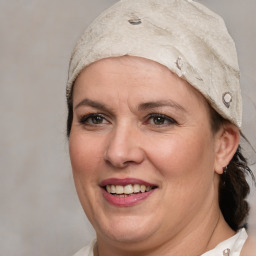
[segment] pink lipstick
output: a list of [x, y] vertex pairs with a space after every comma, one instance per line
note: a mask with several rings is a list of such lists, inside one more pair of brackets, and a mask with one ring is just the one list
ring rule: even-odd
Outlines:
[[156, 190], [157, 186], [148, 182], [139, 179], [133, 178], [117, 179], [119, 178], [111, 178], [105, 180], [101, 182], [100, 186], [101, 186], [104, 198], [111, 204], [115, 206], [123, 207], [127, 207], [135, 205], [141, 202], [147, 198]]

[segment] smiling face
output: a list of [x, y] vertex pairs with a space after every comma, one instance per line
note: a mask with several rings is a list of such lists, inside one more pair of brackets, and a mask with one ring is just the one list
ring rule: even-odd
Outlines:
[[141, 58], [125, 57], [104, 59], [94, 63], [83, 70], [76, 81], [73, 93], [73, 121], [69, 141], [71, 163], [76, 187], [78, 195], [85, 212], [96, 231], [98, 239], [112, 241], [131, 243], [149, 241], [158, 244], [182, 234], [188, 233], [212, 213], [218, 212], [218, 176], [215, 171], [217, 138], [212, 132], [210, 124], [209, 106], [203, 96], [194, 89], [186, 82], [175, 75], [165, 67], [155, 62]]

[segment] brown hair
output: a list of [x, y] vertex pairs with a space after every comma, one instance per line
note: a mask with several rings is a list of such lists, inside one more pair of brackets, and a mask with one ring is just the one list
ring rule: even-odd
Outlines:
[[[250, 191], [250, 188], [246, 180], [246, 176], [250, 175], [255, 184], [255, 178], [252, 171], [248, 166], [247, 161], [241, 152], [241, 147], [239, 146], [235, 154], [221, 177], [219, 188], [219, 205], [222, 213], [226, 221], [232, 229], [236, 231], [242, 227], [246, 227], [246, 220], [249, 213], [249, 205], [246, 198]], [[210, 116], [211, 126], [213, 133], [217, 132], [225, 122], [229, 122], [221, 116], [209, 105], [210, 111]], [[73, 108], [72, 91], [67, 99], [68, 114], [67, 121], [67, 137], [69, 137], [71, 130], [73, 118]]]
[[[246, 220], [250, 210], [248, 202], [247, 203], [246, 198], [250, 191], [250, 187], [245, 177], [250, 175], [255, 185], [255, 178], [252, 171], [249, 167], [246, 159], [243, 155], [241, 151], [241, 146], [239, 145], [236, 152], [227, 167], [225, 168], [220, 180], [219, 187], [219, 205], [222, 213], [226, 221], [232, 229], [236, 231], [242, 227], [247, 227]], [[224, 123], [229, 122], [221, 116], [214, 110], [210, 107], [211, 126], [214, 133], [218, 131]], [[243, 134], [240, 135], [249, 143]]]

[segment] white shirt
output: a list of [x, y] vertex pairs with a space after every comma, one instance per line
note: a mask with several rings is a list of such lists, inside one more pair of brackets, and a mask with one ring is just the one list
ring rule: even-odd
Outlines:
[[[213, 249], [201, 255], [202, 256], [239, 256], [243, 247], [244, 244], [248, 236], [245, 230], [246, 229], [241, 229], [232, 237], [220, 243]], [[96, 238], [90, 242], [90, 244], [83, 248], [78, 252], [72, 256], [93, 256], [93, 249], [96, 242]]]
[[[237, 234], [230, 238], [220, 243], [213, 249], [201, 255], [202, 256], [239, 256], [243, 247], [244, 244], [248, 236], [244, 228], [238, 231]], [[228, 251], [229, 253], [229, 254], [227, 253]]]

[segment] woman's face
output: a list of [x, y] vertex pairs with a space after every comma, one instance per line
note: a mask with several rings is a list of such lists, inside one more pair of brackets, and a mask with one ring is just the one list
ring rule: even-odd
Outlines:
[[162, 241], [169, 239], [186, 230], [192, 229], [194, 225], [198, 225], [213, 207], [217, 207], [217, 176], [214, 170], [216, 155], [215, 151], [216, 137], [211, 130], [210, 123], [209, 108], [204, 97], [183, 80], [179, 78], [162, 65], [146, 59], [126, 56], [126, 57], [103, 59], [89, 66], [83, 70], [76, 81], [73, 93], [73, 108], [74, 114], [69, 143], [71, 160], [76, 188], [83, 208], [96, 231], [98, 239], [123, 242]]

